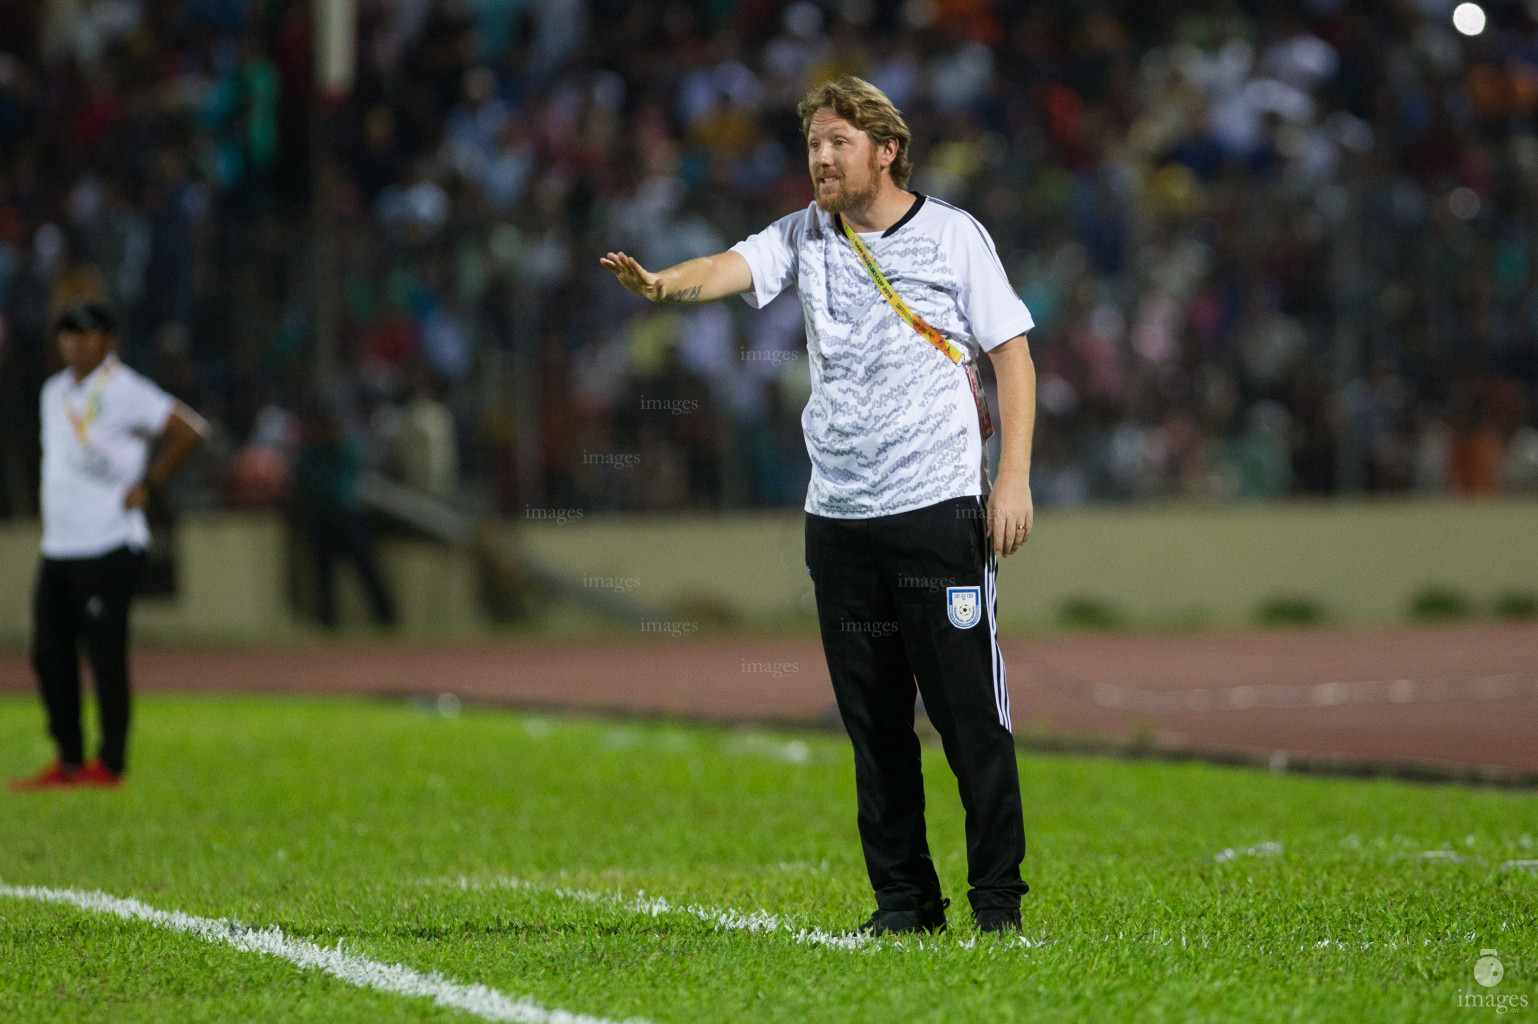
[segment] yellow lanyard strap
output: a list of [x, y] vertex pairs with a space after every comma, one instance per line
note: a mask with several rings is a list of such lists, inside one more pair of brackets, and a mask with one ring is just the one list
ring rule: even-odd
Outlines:
[[62, 397], [65, 412], [82, 447], [89, 447], [90, 428], [99, 414], [102, 393], [117, 365], [115, 361], [103, 367], [102, 372], [87, 397], [83, 410], [78, 414], [71, 404], [66, 390]]
[[862, 263], [880, 292], [899, 317], [922, 337], [942, 352], [955, 363], [960, 364], [964, 358], [963, 352], [924, 320], [913, 313], [887, 280], [864, 243], [840, 216], [839, 221], [844, 233], [854, 247]]
[[864, 243], [840, 216], [839, 222], [845, 235], [852, 244], [867, 272], [884, 298], [901, 319], [917, 333], [958, 365], [963, 365], [977, 410], [982, 441], [986, 442], [995, 432], [975, 365], [963, 362], [964, 356], [962, 350], [912, 311], [887, 280]]

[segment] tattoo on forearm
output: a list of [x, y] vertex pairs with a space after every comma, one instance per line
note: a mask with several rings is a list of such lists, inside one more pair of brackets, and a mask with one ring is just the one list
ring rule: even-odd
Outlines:
[[664, 296], [662, 301], [673, 303], [685, 303], [697, 301], [702, 291], [702, 286], [695, 285]]

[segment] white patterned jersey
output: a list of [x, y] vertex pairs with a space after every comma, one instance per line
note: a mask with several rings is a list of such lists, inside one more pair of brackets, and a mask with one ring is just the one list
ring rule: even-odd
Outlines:
[[56, 559], [95, 558], [123, 545], [142, 551], [151, 540], [143, 509], [125, 509], [122, 502], [129, 491], [142, 481], [153, 440], [163, 432], [176, 404], [174, 399], [150, 381], [121, 363], [114, 353], [83, 380], [77, 382], [68, 368], [47, 379], [40, 394], [42, 464], [40, 493], [43, 529], [41, 548], [44, 557]]
[[[812, 390], [801, 420], [812, 467], [805, 511], [832, 518], [857, 519], [901, 513], [957, 497], [986, 494], [992, 481], [966, 371], [905, 324], [881, 295], [835, 217], [813, 203], [732, 247], [750, 266], [754, 286], [743, 298], [757, 309], [794, 284], [804, 311]], [[886, 231], [860, 234], [890, 284], [914, 312], [962, 349], [968, 362], [1034, 326], [1029, 311], [1011, 288], [990, 236], [972, 216], [952, 205], [920, 195], [905, 216]]]

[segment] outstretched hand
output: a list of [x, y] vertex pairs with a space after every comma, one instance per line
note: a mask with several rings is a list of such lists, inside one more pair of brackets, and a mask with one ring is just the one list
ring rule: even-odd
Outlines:
[[663, 285], [660, 275], [649, 272], [633, 258], [623, 253], [611, 252], [600, 258], [601, 264], [611, 271], [627, 289], [654, 302], [663, 301]]

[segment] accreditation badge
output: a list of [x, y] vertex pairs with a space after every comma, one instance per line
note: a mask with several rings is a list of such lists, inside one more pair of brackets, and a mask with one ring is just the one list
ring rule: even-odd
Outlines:
[[83, 474], [94, 479], [109, 482], [115, 479], [113, 464], [105, 455], [91, 447], [77, 447], [73, 453], [71, 461], [74, 468]]
[[966, 362], [964, 366], [977, 410], [982, 441], [986, 443], [995, 432], [986, 397], [977, 367], [975, 362]]

